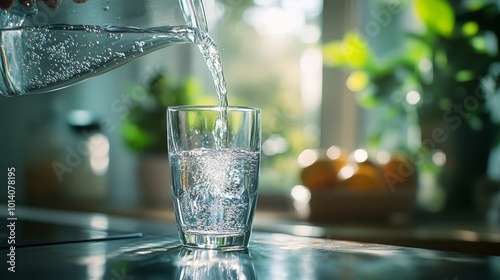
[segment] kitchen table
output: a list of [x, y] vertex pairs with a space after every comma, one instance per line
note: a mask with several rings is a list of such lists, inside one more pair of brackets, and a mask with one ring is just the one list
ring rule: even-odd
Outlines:
[[[486, 279], [500, 279], [500, 256], [479, 255], [406, 247], [298, 236], [290, 234], [267, 232], [254, 230], [248, 250], [227, 252], [183, 248], [178, 239], [176, 226], [172, 224], [94, 214], [28, 208], [18, 211], [15, 233], [16, 244], [15, 253], [15, 272], [8, 271], [11, 249], [6, 242], [10, 233], [7, 227], [0, 231], [2, 235], [0, 254], [0, 279], [87, 279], [124, 280], [157, 279], [437, 279], [443, 280]], [[6, 222], [8, 217], [0, 217]]]

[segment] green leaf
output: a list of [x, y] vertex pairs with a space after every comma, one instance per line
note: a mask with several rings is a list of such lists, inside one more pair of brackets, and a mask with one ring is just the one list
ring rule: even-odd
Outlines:
[[375, 149], [379, 149], [382, 137], [382, 133], [380, 131], [378, 132], [372, 132], [367, 135], [367, 146]]
[[338, 41], [331, 41], [333, 42], [326, 43], [323, 47], [323, 55], [325, 64], [333, 67], [338, 66], [346, 65], [347, 64], [347, 60], [342, 49], [342, 42]]
[[436, 66], [442, 69], [443, 69], [447, 68], [448, 62], [448, 57], [446, 51], [442, 49], [437, 49], [439, 50], [435, 50], [435, 60]]
[[377, 107], [380, 103], [379, 99], [377, 97], [373, 96], [373, 93], [371, 89], [364, 89], [366, 90], [359, 91], [355, 93], [355, 97], [358, 104], [362, 107], [368, 109], [373, 109]]
[[479, 35], [472, 37], [470, 41], [471, 44], [474, 49], [475, 50], [479, 53], [487, 53], [487, 43], [484, 35]]
[[475, 77], [474, 72], [470, 70], [465, 69], [465, 70], [458, 71], [455, 76], [455, 79], [460, 82], [465, 82], [473, 80]]
[[414, 8], [417, 15], [431, 31], [436, 32], [436, 33], [445, 37], [450, 37], [453, 31], [455, 23], [455, 15], [452, 6], [445, 0], [414, 0]]
[[481, 9], [485, 7], [485, 6], [489, 3], [483, 0], [470, 0], [465, 3], [465, 4], [468, 11], [476, 11]]
[[346, 82], [346, 85], [348, 89], [354, 92], [355, 92], [363, 90], [367, 86], [370, 81], [370, 79], [366, 72], [362, 71], [353, 71], [349, 76]]
[[409, 63], [412, 65], [417, 65], [422, 62], [423, 59], [430, 59], [431, 55], [431, 49], [425, 40], [425, 39], [410, 36], [408, 40], [405, 41], [405, 62]]
[[471, 114], [467, 119], [467, 121], [472, 129], [478, 131], [482, 129], [484, 125], [483, 126], [483, 122], [480, 118], [480, 117], [475, 114]]
[[334, 41], [324, 45], [323, 50], [324, 61], [326, 65], [333, 66], [347, 66], [353, 69], [365, 69], [372, 63], [372, 56], [370, 48], [360, 35], [355, 32], [347, 32], [341, 41]]
[[122, 128], [122, 133], [126, 143], [131, 149], [138, 150], [144, 150], [148, 148], [151, 144], [151, 140], [148, 134], [140, 128], [137, 124], [130, 122], [124, 121]]
[[438, 103], [441, 110], [446, 111], [450, 110], [452, 106], [452, 102], [450, 98], [444, 97], [440, 99], [439, 99]]
[[187, 78], [186, 78], [183, 85], [182, 86], [182, 96], [181, 100], [180, 105], [187, 105], [191, 104], [195, 101], [198, 96], [202, 95], [203, 91], [202, 86], [199, 81], [195, 78], [193, 77], [189, 77]]
[[468, 37], [476, 35], [479, 30], [479, 26], [477, 22], [471, 21], [467, 21], [469, 22], [464, 23], [462, 27], [462, 33], [466, 36]]

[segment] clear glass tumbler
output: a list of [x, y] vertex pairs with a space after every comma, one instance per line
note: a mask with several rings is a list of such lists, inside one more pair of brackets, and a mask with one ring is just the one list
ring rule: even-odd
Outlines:
[[[260, 117], [260, 109], [243, 107], [227, 107], [227, 135], [216, 129], [216, 122], [222, 113], [218, 106], [179, 106], [167, 108], [167, 129], [169, 156], [171, 172], [171, 188], [179, 234], [182, 244], [188, 247], [229, 250], [237, 250], [247, 248], [250, 237], [257, 198], [260, 161], [261, 138]], [[221, 135], [226, 135], [223, 146], [220, 140]]]

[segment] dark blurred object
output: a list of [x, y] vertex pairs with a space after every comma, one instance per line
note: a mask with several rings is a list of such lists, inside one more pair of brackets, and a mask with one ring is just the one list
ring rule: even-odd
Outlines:
[[[475, 204], [478, 211], [486, 220], [490, 219], [493, 221], [487, 221], [490, 225], [494, 222], [500, 225], [500, 221], [494, 218], [490, 218], [487, 216], [495, 215], [497, 205], [495, 201], [499, 196], [500, 192], [500, 182], [485, 177], [478, 181], [475, 187], [475, 191], [474, 196]], [[500, 218], [500, 213], [498, 213], [498, 214]]]
[[500, 229], [500, 189], [495, 195], [491, 197], [490, 204], [490, 206], [487, 213], [487, 221], [489, 226], [496, 230]]

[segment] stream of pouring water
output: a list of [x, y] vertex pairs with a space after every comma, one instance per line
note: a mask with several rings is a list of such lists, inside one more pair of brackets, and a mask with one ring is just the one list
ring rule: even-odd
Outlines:
[[228, 147], [228, 130], [227, 132], [228, 125], [227, 108], [228, 104], [227, 95], [227, 89], [222, 67], [219, 52], [217, 46], [212, 38], [207, 34], [203, 32], [194, 32], [198, 34], [196, 42], [203, 56], [212, 75], [218, 96], [220, 114], [216, 122], [213, 133], [217, 149], [222, 149]]

